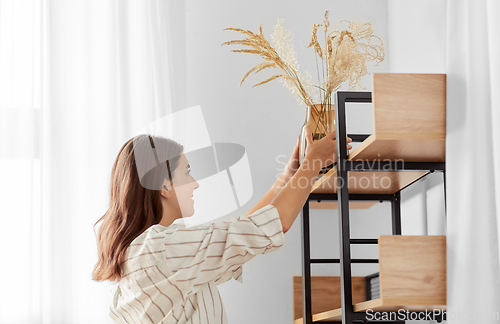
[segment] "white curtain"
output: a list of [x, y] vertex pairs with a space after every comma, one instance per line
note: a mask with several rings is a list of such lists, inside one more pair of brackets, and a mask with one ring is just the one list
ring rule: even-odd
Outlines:
[[109, 323], [108, 310], [112, 285], [91, 282], [91, 272], [96, 260], [96, 248], [93, 225], [106, 212], [109, 196], [109, 181], [112, 164], [122, 144], [147, 124], [172, 112], [185, 108], [185, 13], [183, 1], [67, 0], [0, 0], [0, 202], [2, 233], [0, 237], [2, 292], [0, 296], [0, 323]]
[[40, 3], [24, 1], [2, 1], [0, 3], [0, 219], [1, 223], [0, 248], [2, 259], [0, 263], [0, 275], [2, 279], [2, 289], [4, 293], [0, 294], [0, 323], [35, 323], [41, 315], [41, 271], [43, 263], [40, 246], [42, 238], [41, 233], [40, 149], [38, 141], [40, 126], [40, 116], [42, 95], [40, 79], [42, 75], [41, 62], [41, 35], [37, 30], [41, 24]]
[[448, 230], [447, 234], [448, 252], [447, 262], [448, 304], [448, 323], [500, 323], [500, 269], [499, 265], [500, 237], [500, 22], [500, 2], [496, 0], [448, 0], [447, 54], [448, 76], [447, 91], [447, 150], [446, 154], [447, 168], [447, 209]]

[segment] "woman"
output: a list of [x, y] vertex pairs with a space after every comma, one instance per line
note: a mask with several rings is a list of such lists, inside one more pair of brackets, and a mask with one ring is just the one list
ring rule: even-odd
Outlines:
[[[121, 149], [112, 169], [110, 203], [108, 211], [96, 224], [102, 221], [97, 237], [98, 261], [92, 274], [95, 281], [111, 280], [119, 283], [110, 308], [110, 316], [118, 323], [188, 323], [225, 324], [228, 320], [216, 285], [234, 278], [241, 282], [242, 265], [257, 255], [272, 252], [284, 244], [284, 234], [289, 230], [304, 204], [321, 168], [336, 160], [336, 145], [334, 132], [313, 143], [310, 130], [306, 135], [308, 146], [304, 162], [298, 167], [298, 143], [282, 174], [265, 196], [244, 216], [227, 221], [188, 227], [174, 220], [194, 215], [193, 191], [200, 186], [189, 173], [189, 166], [181, 145], [170, 139], [155, 136], [139, 135], [126, 142]], [[138, 170], [141, 164], [158, 166], [145, 173]], [[170, 157], [163, 163], [158, 163], [160, 157]]]

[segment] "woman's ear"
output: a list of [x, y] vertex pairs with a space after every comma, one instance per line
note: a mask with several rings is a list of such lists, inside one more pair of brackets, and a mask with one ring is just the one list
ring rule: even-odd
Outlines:
[[160, 190], [161, 195], [165, 198], [167, 198], [167, 199], [171, 197], [171, 196], [170, 192], [165, 184], [164, 184], [162, 188], [162, 190]]

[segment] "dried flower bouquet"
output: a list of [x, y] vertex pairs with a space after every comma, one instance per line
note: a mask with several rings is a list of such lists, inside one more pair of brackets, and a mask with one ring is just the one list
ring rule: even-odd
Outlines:
[[[315, 52], [317, 69], [318, 83], [313, 83], [309, 74], [304, 77], [299, 72], [299, 68], [291, 40], [291, 33], [283, 27], [283, 20], [279, 20], [271, 37], [272, 44], [264, 37], [261, 24], [258, 33], [236, 28], [228, 28], [224, 29], [238, 32], [246, 35], [244, 39], [225, 42], [221, 45], [242, 45], [248, 48], [232, 50], [233, 52], [255, 54], [263, 58], [264, 62], [257, 64], [245, 73], [240, 83], [240, 86], [251, 73], [255, 74], [266, 69], [278, 69], [278, 73], [255, 85], [258, 86], [276, 79], [281, 79], [284, 83], [306, 106], [311, 107], [313, 115], [321, 117], [317, 124], [326, 129], [327, 120], [322, 120], [321, 116], [328, 116], [327, 109], [331, 104], [333, 94], [345, 81], [349, 81], [349, 89], [361, 88], [361, 78], [368, 73], [366, 65], [368, 61], [373, 61], [377, 64], [384, 60], [384, 52], [382, 40], [373, 34], [373, 30], [369, 22], [361, 24], [356, 21], [341, 20], [330, 31], [330, 23], [328, 19], [328, 10], [324, 16], [323, 24], [314, 24], [310, 43], [307, 48], [312, 47]], [[324, 33], [323, 46], [318, 40], [318, 30], [321, 26]], [[347, 24], [347, 28], [341, 29], [342, 24]]]

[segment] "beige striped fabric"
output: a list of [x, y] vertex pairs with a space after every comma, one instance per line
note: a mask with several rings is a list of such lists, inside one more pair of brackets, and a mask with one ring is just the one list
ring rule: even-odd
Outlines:
[[117, 286], [110, 308], [110, 315], [116, 323], [213, 324], [227, 324], [228, 320], [217, 286], [233, 278], [242, 283], [242, 265], [257, 255], [272, 252], [284, 244], [284, 234], [277, 209], [272, 205], [268, 205], [247, 216], [233, 217], [228, 221], [190, 227], [174, 222], [171, 226], [153, 225], [133, 241], [127, 250], [123, 268], [124, 274]]

